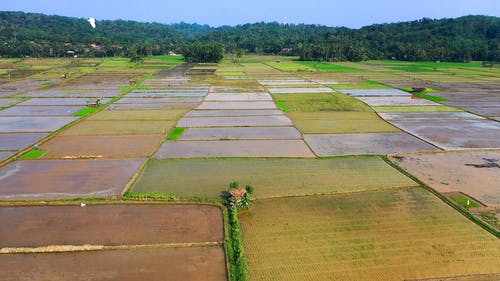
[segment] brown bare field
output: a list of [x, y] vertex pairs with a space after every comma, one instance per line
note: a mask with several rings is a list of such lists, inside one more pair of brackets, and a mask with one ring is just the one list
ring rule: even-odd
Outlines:
[[231, 110], [264, 109], [276, 109], [276, 105], [271, 101], [241, 101], [239, 102], [204, 102], [196, 109], [211, 110], [222, 110], [226, 109]]
[[60, 133], [60, 135], [68, 136], [71, 135], [132, 135], [159, 134], [167, 134], [175, 125], [176, 121], [150, 121], [146, 122], [142, 121], [89, 121], [85, 120]]
[[86, 120], [97, 121], [150, 121], [159, 120], [176, 121], [188, 111], [184, 109], [173, 109], [171, 110], [123, 110], [119, 111], [105, 110], [97, 113]]
[[219, 207], [204, 205], [123, 205], [88, 205], [82, 208], [78, 205], [70, 206], [1, 207], [0, 208], [0, 225], [10, 225], [0, 229], [0, 248], [9, 247], [34, 247], [52, 245], [101, 245], [108, 246], [183, 243], [219, 242], [223, 240], [223, 228], [222, 213]]
[[32, 144], [48, 135], [48, 133], [4, 133], [0, 135], [0, 150], [18, 150]]
[[291, 112], [287, 114], [292, 120], [296, 127], [305, 134], [331, 134], [354, 133], [367, 133], [390, 132], [396, 132], [400, 131], [399, 129], [381, 119], [376, 113], [370, 112]]
[[110, 110], [128, 110], [126, 111], [133, 110], [162, 110], [183, 109], [193, 109], [199, 105], [199, 103], [143, 103], [127, 104], [123, 104], [115, 103], [110, 105], [107, 109]]
[[122, 191], [145, 160], [146, 159], [126, 159], [124, 160], [33, 160], [17, 161], [9, 164], [1, 168], [0, 175], [0, 179], [2, 183], [0, 187], [0, 198], [4, 199], [37, 198], [57, 198], [80, 197], [102, 197], [120, 195]]
[[302, 136], [298, 130], [294, 127], [225, 127], [221, 128], [190, 128], [186, 130], [178, 140], [222, 140], [263, 139], [302, 139]]
[[180, 127], [239, 127], [274, 126], [282, 127], [285, 126], [291, 126], [293, 125], [291, 121], [287, 116], [283, 115], [272, 115], [268, 116], [243, 116], [221, 117], [185, 117], [179, 120], [178, 125]]
[[471, 222], [427, 191], [419, 188], [400, 190], [392, 190], [332, 196], [318, 196], [261, 200], [255, 202], [251, 210], [239, 214], [249, 267], [249, 280], [362, 280], [387, 281], [473, 274], [499, 273], [500, 249], [497, 238]]
[[283, 111], [275, 109], [267, 109], [269, 110], [263, 109], [265, 110], [194, 110], [187, 113], [184, 117], [227, 117], [250, 116], [259, 116], [280, 115], [284, 115]]
[[127, 136], [56, 136], [40, 146], [42, 149], [47, 151], [42, 158], [45, 159], [54, 159], [74, 157], [85, 157], [87, 156], [109, 158], [136, 158], [149, 156], [163, 140], [163, 135], [131, 135]]
[[219, 141], [185, 141], [165, 142], [154, 155], [155, 158], [193, 158], [216, 157], [305, 157], [307, 158], [315, 156], [304, 141], [300, 140], [241, 140]]
[[[500, 182], [500, 169], [493, 164], [499, 164], [500, 158], [500, 151], [486, 151], [484, 152], [454, 152], [427, 154], [411, 154], [392, 157], [394, 161], [407, 170], [432, 187], [441, 192], [461, 192], [466, 194], [486, 205], [491, 206], [500, 207], [500, 189], [497, 187]], [[487, 167], [490, 162], [491, 167]], [[482, 168], [481, 165], [487, 165]], [[480, 165], [476, 167], [473, 165]]]
[[440, 120], [436, 119], [426, 120], [394, 120], [390, 122], [396, 126], [412, 134], [445, 150], [463, 149], [494, 148], [500, 148], [500, 141], [499, 137], [500, 123], [489, 120]]
[[106, 281], [117, 280], [125, 281], [146, 280], [154, 281], [167, 280], [193, 280], [222, 281], [227, 279], [224, 250], [220, 247], [201, 247], [199, 248], [168, 248], [125, 250], [95, 251], [76, 253], [30, 254], [8, 254], [0, 255], [0, 270], [2, 274], [2, 280], [9, 281], [35, 281], [42, 280], [61, 281], [72, 280], [77, 281], [100, 280]]
[[316, 155], [321, 156], [354, 155], [359, 154], [390, 154], [417, 151], [435, 151], [439, 149], [404, 132], [397, 132], [395, 133], [346, 134], [320, 135], [305, 135], [304, 138], [307, 143], [315, 153]]

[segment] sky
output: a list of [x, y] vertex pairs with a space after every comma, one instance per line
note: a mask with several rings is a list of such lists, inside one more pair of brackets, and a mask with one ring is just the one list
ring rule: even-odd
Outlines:
[[356, 28], [377, 23], [388, 23], [414, 20], [424, 18], [453, 18], [468, 15], [481, 15], [500, 16], [500, 0], [346, 0], [290, 0], [286, 1], [264, 0], [243, 1], [231, 0], [142, 0], [138, 1], [116, 0], [87, 0], [83, 1], [59, 0], [0, 0], [0, 11], [21, 11], [84, 18], [93, 17], [98, 20], [107, 19], [120, 19], [144, 22], [174, 23], [181, 22], [208, 24], [212, 26], [235, 25], [262, 21], [267, 22], [319, 24], [330, 26], [344, 26], [352, 28]]

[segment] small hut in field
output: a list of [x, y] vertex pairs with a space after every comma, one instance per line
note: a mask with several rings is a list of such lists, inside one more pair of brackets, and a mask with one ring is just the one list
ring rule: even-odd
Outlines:
[[235, 206], [241, 206], [245, 198], [246, 193], [247, 195], [247, 190], [244, 188], [232, 188], [227, 192], [235, 199], [231, 201], [233, 202]]

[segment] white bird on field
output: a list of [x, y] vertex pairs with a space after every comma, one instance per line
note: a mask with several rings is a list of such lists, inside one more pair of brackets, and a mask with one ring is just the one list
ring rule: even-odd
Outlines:
[[94, 29], [96, 28], [95, 18], [90, 17], [88, 20], [87, 20]]

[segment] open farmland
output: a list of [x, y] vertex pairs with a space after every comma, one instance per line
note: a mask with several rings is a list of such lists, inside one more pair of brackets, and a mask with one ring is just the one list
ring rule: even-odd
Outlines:
[[396, 132], [400, 131], [399, 129], [381, 119], [376, 113], [370, 112], [290, 112], [288, 114], [298, 129], [304, 134], [330, 134], [353, 133], [365, 133], [388, 132]]
[[[210, 280], [226, 280], [224, 250], [218, 245], [223, 239], [223, 226], [221, 210], [217, 207], [204, 205], [158, 205], [133, 204], [119, 205], [93, 205], [83, 208], [78, 205], [18, 207], [0, 207], [0, 223], [13, 227], [0, 229], [0, 270], [2, 270], [2, 280], [63, 280], [70, 276], [75, 280], [88, 280], [89, 273], [93, 278], [100, 280], [118, 279], [123, 280], [135, 280], [143, 278], [150, 280], [162, 280], [166, 274], [175, 279], [188, 278]], [[188, 247], [191, 243], [197, 247]]]
[[145, 170], [132, 189], [136, 192], [156, 192], [174, 194], [188, 197], [198, 195], [213, 198], [218, 198], [229, 182], [236, 180], [243, 184], [249, 184], [257, 187], [255, 197], [261, 198], [306, 195], [315, 194], [347, 192], [409, 187], [417, 184], [395, 170], [378, 157], [354, 157], [352, 158], [324, 159], [251, 159], [230, 158], [226, 159], [183, 159], [159, 160], [155, 159], [148, 162]]
[[[43, 198], [103, 197], [118, 196], [122, 191], [145, 160], [144, 158], [137, 158], [135, 159], [105, 160], [73, 160], [69, 161], [63, 160], [26, 160], [16, 161], [2, 167], [0, 194], [0, 199]], [[32, 184], [35, 179], [36, 185]]]
[[163, 139], [163, 135], [126, 135], [122, 136], [116, 135], [109, 136], [57, 136], [42, 144], [41, 149], [47, 151], [42, 158], [45, 159], [57, 159], [86, 157], [105, 158], [133, 158], [150, 156], [154, 149], [159, 146]]
[[[241, 59], [226, 58], [219, 64], [183, 64], [180, 57], [152, 57], [133, 64], [125, 58], [77, 60], [77, 65], [62, 67], [71, 60], [59, 60], [53, 65], [37, 65], [32, 74], [19, 72], [24, 77], [0, 84], [0, 162], [0, 196], [0, 224], [10, 226], [0, 230], [0, 269], [5, 280], [85, 280], [89, 278], [129, 280], [245, 280], [233, 271], [246, 270], [245, 259], [235, 260], [238, 253], [247, 254], [249, 280], [415, 280], [477, 274], [493, 280], [499, 275], [500, 251], [496, 237], [468, 219], [468, 210], [459, 213], [398, 169], [384, 155], [398, 153], [392, 160], [435, 189], [463, 204], [469, 197], [475, 205], [469, 211], [498, 229], [497, 174], [498, 127], [495, 122], [498, 85], [486, 82], [489, 72], [480, 70], [476, 62], [469, 70], [459, 65], [445, 65], [435, 74], [432, 65], [385, 62], [300, 62], [294, 57], [244, 55]], [[238, 214], [226, 209], [222, 198], [233, 181], [255, 187], [253, 207]], [[432, 87], [429, 95], [413, 96], [408, 87]], [[442, 150], [479, 148], [496, 149], [462, 154]], [[103, 97], [101, 107], [86, 108], [90, 97]], [[70, 79], [57, 78], [68, 70]], [[232, 214], [240, 218], [241, 230]], [[51, 60], [29, 61], [42, 64]]]
[[372, 111], [369, 107], [352, 97], [338, 93], [319, 93], [317, 94], [274, 94], [273, 97], [276, 102], [280, 102], [284, 104], [292, 111]]
[[167, 276], [175, 280], [187, 279], [194, 280], [220, 281], [227, 279], [226, 275], [224, 252], [221, 247], [207, 247], [195, 248], [166, 248], [140, 249], [132, 251], [128, 250], [93, 251], [80, 253], [36, 254], [26, 254], [16, 255], [4, 254], [0, 255], [0, 267], [4, 281], [33, 281], [42, 279], [49, 280], [65, 280], [70, 275], [72, 280], [82, 281], [89, 280], [89, 274], [98, 279], [105, 280], [163, 280]]
[[285, 198], [257, 201], [250, 212], [245, 212], [240, 215], [249, 267], [249, 280], [365, 280], [369, 276], [369, 280], [382, 280], [386, 281], [486, 273], [497, 273], [500, 260], [500, 249], [497, 239], [466, 219], [426, 191], [420, 188], [402, 190], [371, 192], [334, 196], [317, 196], [297, 198]]
[[498, 163], [500, 160], [500, 152], [496, 151], [486, 151], [482, 152], [455, 152], [428, 154], [418, 154], [394, 156], [394, 160], [401, 166], [415, 175], [425, 182], [430, 186], [443, 193], [461, 192], [488, 206], [500, 208], [500, 190], [497, 185], [500, 181], [500, 176]]

